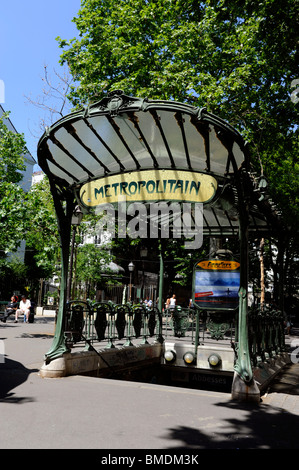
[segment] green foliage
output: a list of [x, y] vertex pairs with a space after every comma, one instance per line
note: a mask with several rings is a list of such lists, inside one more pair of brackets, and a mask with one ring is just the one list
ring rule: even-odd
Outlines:
[[49, 186], [48, 180], [45, 176], [39, 183], [33, 185], [28, 195], [27, 199], [26, 216], [30, 221], [30, 225], [26, 233], [26, 245], [28, 250], [32, 252], [37, 267], [41, 269], [45, 273], [40, 277], [49, 277], [53, 275], [55, 271], [55, 264], [58, 263], [60, 254], [57, 221], [54, 209], [53, 202]]
[[[11, 257], [7, 260], [3, 259], [0, 275], [3, 279], [4, 285], [9, 286], [14, 282], [14, 286], [24, 285], [26, 279], [33, 283], [40, 278], [53, 276], [59, 245], [58, 240], [56, 216], [53, 208], [52, 199], [47, 181], [43, 181], [39, 184], [32, 187], [28, 193], [24, 192], [20, 184], [23, 176], [21, 171], [25, 171], [24, 156], [27, 152], [26, 144], [23, 135], [10, 131], [4, 121], [9, 117], [9, 113], [5, 113], [0, 119], [0, 254], [3, 258], [7, 253], [16, 252], [21, 244], [22, 240], [26, 241], [26, 250], [25, 264], [18, 261], [17, 268]], [[14, 273], [19, 273], [20, 278]]]
[[1, 253], [13, 252], [17, 250], [21, 242], [24, 238], [24, 235], [27, 227], [26, 206], [26, 195], [22, 189], [17, 184], [11, 183], [4, 183], [0, 185], [1, 198], [0, 201], [0, 247]]
[[[259, 174], [263, 168], [265, 176], [270, 180], [272, 195], [288, 210], [294, 223], [298, 223], [298, 188], [295, 178], [297, 153], [298, 129], [294, 126], [297, 122], [298, 110], [290, 98], [292, 80], [298, 79], [297, 19], [299, 11], [298, 0], [267, 0], [263, 2], [224, 0], [209, 0], [202, 2], [191, 0], [148, 0], [130, 0], [123, 2], [112, 0], [84, 0], [75, 22], [80, 37], [69, 40], [57, 38], [63, 51], [60, 62], [67, 63], [78, 87], [73, 87], [69, 97], [75, 106], [97, 100], [112, 89], [123, 89], [125, 93], [157, 99], [170, 99], [188, 102], [197, 106], [206, 106], [208, 110], [220, 115], [241, 131], [245, 139], [251, 144], [253, 165]], [[282, 179], [277, 186], [276, 171]], [[290, 151], [285, 157], [286, 146]]]
[[5, 124], [5, 119], [9, 118], [9, 113], [4, 113], [0, 120], [0, 254], [16, 251], [19, 246], [25, 232], [27, 220], [26, 215], [26, 195], [22, 189], [18, 184], [22, 178], [21, 171], [25, 170], [24, 159], [24, 155], [27, 151], [23, 135], [15, 133], [9, 130]]
[[113, 259], [109, 251], [101, 249], [93, 244], [86, 244], [78, 248], [76, 266], [76, 281], [85, 283], [88, 297], [92, 297], [95, 293], [97, 289], [103, 288], [108, 279], [113, 283], [111, 275], [115, 274], [111, 268], [109, 268], [109, 264]]
[[[106, 0], [82, 0], [82, 7], [74, 20], [80, 37], [69, 40], [57, 38], [63, 51], [60, 62], [68, 64], [77, 87], [73, 84], [69, 97], [75, 107], [99, 100], [107, 93], [116, 89], [123, 89], [126, 94], [155, 99], [177, 100], [203, 107], [227, 120], [240, 131], [251, 147], [252, 167], [259, 174], [263, 173], [269, 181], [270, 194], [283, 211], [286, 226], [290, 229], [290, 242], [287, 248], [286, 265], [289, 275], [296, 272], [296, 258], [298, 254], [296, 238], [299, 221], [298, 174], [298, 103], [291, 100], [292, 82], [299, 78], [298, 63], [298, 0], [267, 0], [263, 2], [226, 0], [208, 0], [201, 2], [190, 0], [128, 0], [124, 1]], [[180, 243], [169, 241], [166, 248], [166, 267], [172, 280], [179, 273], [179, 282], [188, 284], [191, 270], [190, 259], [186, 253], [182, 252]], [[138, 259], [140, 240], [120, 241], [113, 241], [113, 248], [117, 253], [125, 252], [128, 259]], [[265, 263], [274, 269], [274, 257], [267, 252]], [[158, 253], [154, 244], [152, 253]]]
[[17, 290], [25, 293], [25, 287], [27, 284], [27, 268], [25, 264], [16, 256], [13, 257], [10, 257], [10, 259], [0, 258], [0, 288], [1, 298], [4, 300], [9, 300], [14, 291]]
[[17, 183], [21, 181], [22, 177], [20, 171], [25, 170], [24, 159], [24, 154], [27, 152], [26, 145], [23, 134], [17, 134], [7, 128], [4, 121], [9, 118], [9, 112], [5, 112], [0, 118], [0, 192], [4, 186], [4, 183]]
[[164, 262], [165, 270], [171, 283], [187, 287], [192, 286], [192, 278], [194, 265], [199, 260], [207, 256], [209, 252], [209, 242], [208, 238], [199, 249], [187, 251], [184, 247], [184, 245], [180, 239], [171, 239], [164, 242]]

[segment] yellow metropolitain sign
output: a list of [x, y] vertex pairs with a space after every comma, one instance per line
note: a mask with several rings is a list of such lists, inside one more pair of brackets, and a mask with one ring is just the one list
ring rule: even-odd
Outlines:
[[217, 188], [217, 181], [213, 176], [202, 173], [182, 170], [166, 170], [156, 169], [154, 170], [143, 170], [119, 174], [103, 177], [83, 185], [80, 191], [80, 197], [81, 201], [85, 206], [92, 207], [109, 203], [114, 204], [124, 199], [128, 202], [139, 202], [171, 200], [172, 201], [206, 203], [214, 198]]
[[197, 266], [198, 266], [203, 269], [208, 270], [235, 270], [239, 268], [240, 267], [240, 263], [235, 261], [219, 260], [206, 260], [198, 263]]

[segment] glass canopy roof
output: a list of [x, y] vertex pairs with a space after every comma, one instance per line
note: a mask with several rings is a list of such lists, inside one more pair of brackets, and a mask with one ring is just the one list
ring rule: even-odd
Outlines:
[[39, 143], [38, 150], [39, 163], [46, 173], [71, 185], [84, 182], [110, 174], [148, 168], [181, 168], [203, 172], [209, 172], [220, 175], [234, 172], [234, 163], [238, 169], [244, 160], [242, 138], [233, 128], [219, 118], [202, 109], [176, 102], [143, 100], [116, 94], [109, 102], [105, 99], [83, 110], [71, 114], [60, 120], [45, 132]]
[[[218, 117], [202, 109], [174, 101], [150, 100], [126, 96], [120, 91], [116, 91], [96, 103], [66, 116], [47, 129], [38, 144], [38, 163], [47, 176], [59, 187], [72, 191], [78, 195], [81, 186], [89, 182], [112, 175], [150, 169], [176, 169], [209, 174], [215, 177], [218, 182], [217, 194], [212, 202], [205, 206], [204, 211], [205, 232], [215, 235], [219, 234], [235, 234], [238, 226], [236, 181], [242, 168], [249, 172], [248, 154], [241, 135], [227, 123]], [[259, 208], [252, 205], [250, 216], [250, 226], [254, 229], [258, 227], [262, 230], [267, 227], [267, 218]]]

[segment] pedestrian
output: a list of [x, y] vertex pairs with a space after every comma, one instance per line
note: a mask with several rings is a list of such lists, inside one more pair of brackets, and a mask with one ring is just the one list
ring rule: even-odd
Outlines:
[[18, 306], [17, 299], [14, 295], [13, 295], [9, 304], [8, 304], [3, 317], [2, 316], [1, 321], [5, 323], [7, 318], [12, 314], [16, 312]]
[[289, 318], [287, 318], [286, 323], [286, 334], [289, 335], [290, 335], [291, 329], [291, 322]]
[[29, 299], [27, 299], [26, 295], [23, 295], [21, 298], [20, 304], [18, 309], [16, 310], [16, 314], [15, 323], [19, 322], [18, 321], [18, 316], [23, 314], [24, 316], [24, 322], [28, 323], [28, 320], [30, 311], [31, 303]]
[[176, 297], [174, 293], [171, 298], [168, 300], [170, 300], [169, 304], [169, 308], [174, 309], [176, 305]]

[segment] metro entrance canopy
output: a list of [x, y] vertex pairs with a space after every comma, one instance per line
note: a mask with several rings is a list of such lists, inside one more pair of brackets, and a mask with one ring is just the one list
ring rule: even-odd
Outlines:
[[[241, 135], [222, 119], [202, 109], [178, 102], [135, 98], [116, 92], [98, 102], [64, 117], [46, 130], [38, 145], [38, 160], [40, 166], [56, 187], [64, 191], [71, 191], [84, 208], [89, 208], [109, 201], [115, 202], [119, 196], [125, 195], [127, 200], [141, 201], [170, 200], [201, 202], [205, 203], [204, 218], [204, 234], [213, 236], [237, 234], [239, 225], [237, 213], [238, 197], [236, 186], [241, 170], [246, 174], [250, 172], [248, 152]], [[262, 233], [268, 229], [269, 220], [273, 217], [272, 208], [267, 203], [259, 201], [260, 197], [258, 183], [246, 177], [246, 194], [251, 197], [249, 229]]]
[[[203, 234], [207, 236], [240, 236], [240, 294], [239, 351], [247, 350], [246, 326], [247, 298], [248, 232], [252, 231], [262, 237], [270, 230], [279, 229], [278, 216], [276, 210], [264, 195], [264, 178], [254, 179], [251, 173], [248, 150], [241, 135], [225, 121], [201, 108], [173, 101], [154, 100], [131, 97], [119, 90], [109, 94], [100, 101], [68, 115], [47, 128], [38, 145], [38, 163], [49, 179], [57, 216], [62, 250], [62, 274], [61, 295], [56, 332], [51, 351], [47, 355], [48, 362], [66, 351], [63, 335], [63, 320], [66, 302], [66, 289], [72, 212], [78, 203], [85, 212], [104, 203], [117, 204], [119, 198], [125, 197], [127, 202], [136, 201], [148, 203], [157, 201], [203, 203]], [[249, 357], [241, 354], [237, 369], [239, 376], [247, 382], [251, 380]]]

